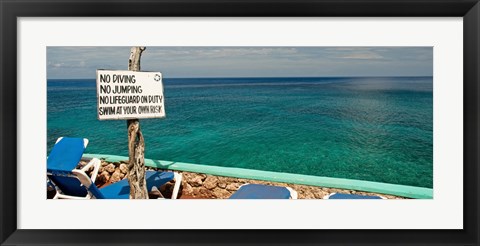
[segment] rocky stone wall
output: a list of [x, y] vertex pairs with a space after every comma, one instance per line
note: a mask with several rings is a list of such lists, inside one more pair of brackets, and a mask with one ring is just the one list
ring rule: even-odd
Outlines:
[[330, 188], [302, 185], [283, 183], [237, 178], [216, 176], [189, 172], [181, 172], [183, 176], [182, 187], [182, 196], [194, 198], [223, 199], [229, 198], [234, 192], [238, 190], [241, 185], [249, 183], [254, 184], [274, 185], [279, 186], [289, 187], [295, 190], [298, 194], [298, 199], [321, 199], [325, 196], [331, 193], [343, 193], [365, 195], [380, 195], [389, 199], [403, 199], [395, 196], [350, 190]]
[[[99, 187], [120, 181], [121, 180], [126, 177], [128, 169], [126, 162], [107, 162], [102, 160], [97, 177], [94, 183]], [[89, 162], [83, 161], [82, 160], [76, 168], [81, 168]], [[93, 167], [86, 171], [89, 176], [93, 170]]]
[[[341, 189], [292, 184], [238, 178], [217, 176], [197, 173], [176, 171], [183, 175], [182, 184], [180, 190], [179, 198], [208, 199], [228, 199], [234, 192], [238, 190], [241, 185], [249, 183], [254, 184], [274, 185], [279, 186], [289, 187], [295, 190], [298, 195], [298, 199], [321, 199], [325, 196], [331, 193], [341, 193], [365, 195], [380, 195], [389, 199], [403, 199], [405, 198], [389, 195]], [[124, 178], [126, 178], [127, 168], [126, 162], [107, 162], [102, 160], [98, 175], [95, 184], [99, 187], [120, 181]], [[170, 182], [159, 189], [164, 197], [169, 198], [173, 190], [174, 182]], [[83, 167], [87, 163], [82, 161], [77, 168]], [[154, 168], [146, 167], [150, 170], [155, 170]], [[86, 172], [92, 172], [92, 169]]]

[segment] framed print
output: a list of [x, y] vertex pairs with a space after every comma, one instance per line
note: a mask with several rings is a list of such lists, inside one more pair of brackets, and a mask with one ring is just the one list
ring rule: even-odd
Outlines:
[[[192, 245], [201, 244], [251, 245], [426, 244], [478, 245], [478, 161], [479, 1], [321, 1], [150, 1], [67, 1], [2, 1], [1, 132], [1, 245], [72, 244]], [[71, 157], [73, 166], [64, 167]], [[127, 198], [151, 198], [133, 201]]]

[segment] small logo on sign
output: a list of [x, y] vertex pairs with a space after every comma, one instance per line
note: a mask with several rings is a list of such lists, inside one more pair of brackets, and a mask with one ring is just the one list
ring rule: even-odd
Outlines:
[[154, 80], [158, 82], [159, 81], [161, 80], [161, 76], [158, 74], [157, 73], [154, 77]]

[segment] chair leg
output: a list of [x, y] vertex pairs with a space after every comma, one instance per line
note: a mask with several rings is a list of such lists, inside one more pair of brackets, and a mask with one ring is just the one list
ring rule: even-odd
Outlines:
[[172, 194], [172, 198], [170, 199], [177, 199], [177, 198], [179, 191], [182, 180], [182, 175], [180, 173], [174, 172], [174, 176], [175, 182], [174, 188]]
[[62, 194], [62, 192], [58, 186], [54, 184], [51, 180], [47, 178], [49, 183], [52, 185], [55, 190], [55, 194], [53, 198], [51, 199], [60, 199], [60, 197]]
[[158, 196], [157, 200], [158, 199], [165, 199], [165, 198], [156, 186], [153, 186], [151, 191], [148, 193], [150, 194]]
[[298, 194], [297, 191], [296, 191], [289, 187], [285, 187], [290, 191], [290, 195], [291, 199], [296, 199], [298, 198]]

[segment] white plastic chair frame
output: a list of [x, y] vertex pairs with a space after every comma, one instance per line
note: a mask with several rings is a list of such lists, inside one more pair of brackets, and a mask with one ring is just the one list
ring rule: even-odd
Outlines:
[[296, 192], [293, 188], [289, 187], [284, 187], [289, 190], [291, 195], [291, 199], [297, 199], [298, 197], [298, 195], [297, 190]]
[[172, 194], [172, 198], [170, 199], [177, 199], [177, 198], [181, 184], [182, 180], [182, 174], [175, 172], [174, 173], [175, 184], [174, 187]]

